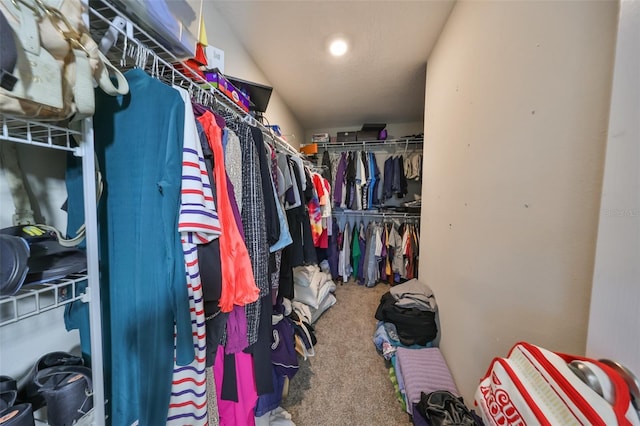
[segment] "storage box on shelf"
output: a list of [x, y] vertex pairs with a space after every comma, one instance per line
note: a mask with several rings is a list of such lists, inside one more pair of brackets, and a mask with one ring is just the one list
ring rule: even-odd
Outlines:
[[356, 140], [361, 142], [362, 141], [375, 141], [379, 140], [379, 133], [381, 133], [377, 130], [361, 130], [356, 132]]
[[240, 107], [243, 111], [248, 112], [250, 105], [250, 101], [248, 97], [238, 89], [231, 84], [218, 70], [212, 70], [208, 71], [205, 71], [205, 77], [211, 86], [216, 88], [226, 95], [230, 99]]
[[202, 0], [182, 0], [180, 6], [172, 6], [172, 0], [156, 0], [147, 2], [126, 0], [113, 0], [120, 10], [124, 12], [133, 20], [155, 35], [159, 39], [172, 51], [175, 56], [181, 59], [192, 58], [196, 53], [196, 47], [200, 25], [200, 21], [202, 9]]
[[336, 137], [337, 142], [353, 142], [357, 141], [357, 131], [346, 131], [342, 132], [337, 132], [337, 139]]

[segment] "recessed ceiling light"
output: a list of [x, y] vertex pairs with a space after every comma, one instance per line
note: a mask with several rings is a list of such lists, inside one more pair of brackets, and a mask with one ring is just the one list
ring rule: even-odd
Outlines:
[[329, 48], [330, 53], [334, 56], [340, 56], [344, 55], [347, 51], [348, 49], [348, 45], [346, 41], [346, 40], [339, 38], [334, 40], [330, 43]]

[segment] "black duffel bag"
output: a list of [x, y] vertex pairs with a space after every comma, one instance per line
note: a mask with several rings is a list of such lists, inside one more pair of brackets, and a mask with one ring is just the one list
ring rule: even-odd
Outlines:
[[426, 394], [421, 391], [421, 398], [416, 407], [420, 414], [433, 426], [479, 426], [483, 425], [482, 420], [471, 410], [464, 404], [462, 397], [457, 397], [449, 391], [444, 390], [440, 390]]
[[436, 313], [433, 311], [425, 311], [415, 308], [406, 308], [395, 305], [396, 300], [390, 292], [386, 292], [382, 297], [376, 312], [375, 318], [381, 321], [391, 323], [395, 325], [399, 339], [402, 344], [407, 346], [416, 345], [425, 346], [437, 337]]

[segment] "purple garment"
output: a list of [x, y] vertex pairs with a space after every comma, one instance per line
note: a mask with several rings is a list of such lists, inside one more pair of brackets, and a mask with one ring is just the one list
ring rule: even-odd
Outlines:
[[[230, 313], [227, 322], [227, 341], [225, 347], [225, 354], [237, 353], [248, 347], [247, 332], [247, 322], [245, 312], [245, 308], [234, 304], [233, 310]], [[232, 211], [240, 234], [244, 241], [245, 237], [240, 215], [235, 198], [233, 186], [230, 179], [226, 175], [227, 181], [227, 189], [229, 196]]]
[[337, 169], [336, 176], [333, 188], [334, 198], [334, 207], [340, 207], [341, 202], [343, 194], [342, 192], [345, 181], [345, 176], [347, 163], [346, 152], [342, 152]]
[[198, 117], [202, 115], [206, 112], [214, 112], [209, 108], [196, 102], [192, 102], [192, 106], [194, 115]]
[[416, 426], [431, 426], [431, 424], [420, 412], [417, 408], [417, 404], [413, 404], [413, 413], [412, 417], [413, 423]]
[[335, 218], [332, 222], [332, 234], [329, 238], [329, 243], [327, 251], [327, 257], [329, 264], [331, 275], [334, 280], [338, 279], [339, 275], [338, 272], [339, 252], [338, 239], [340, 231], [339, 226]]
[[281, 403], [285, 380], [285, 376], [278, 376], [274, 368], [272, 366], [272, 377], [274, 392], [267, 394], [259, 395], [258, 398], [255, 409], [255, 417], [267, 416], [267, 413], [279, 407]]
[[229, 314], [227, 321], [227, 341], [224, 347], [225, 354], [239, 353], [248, 347], [247, 330], [247, 322], [244, 307], [236, 305], [234, 305], [232, 310]]
[[293, 325], [288, 317], [283, 317], [279, 322], [272, 326], [271, 347], [271, 359], [276, 372], [280, 376], [286, 376], [291, 379], [297, 373], [299, 366], [297, 355], [295, 348], [295, 331]]

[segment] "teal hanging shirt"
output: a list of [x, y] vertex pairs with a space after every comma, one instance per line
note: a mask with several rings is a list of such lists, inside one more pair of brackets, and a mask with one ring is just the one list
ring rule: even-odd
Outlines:
[[[94, 117], [95, 148], [105, 184], [98, 212], [100, 239], [100, 279], [103, 308], [104, 348], [107, 406], [113, 425], [128, 425], [139, 419], [139, 425], [159, 425], [165, 423], [169, 402], [174, 360], [174, 329], [177, 341], [175, 356], [179, 365], [186, 365], [194, 359], [194, 355], [183, 253], [177, 228], [180, 198], [184, 125], [184, 104], [178, 92], [137, 68], [126, 73], [130, 88], [129, 95], [113, 97], [96, 90], [96, 113]], [[77, 222], [81, 203], [71, 201], [70, 193], [69, 222]], [[68, 311], [67, 324], [83, 322]], [[74, 187], [70, 173], [67, 177], [69, 187]]]

